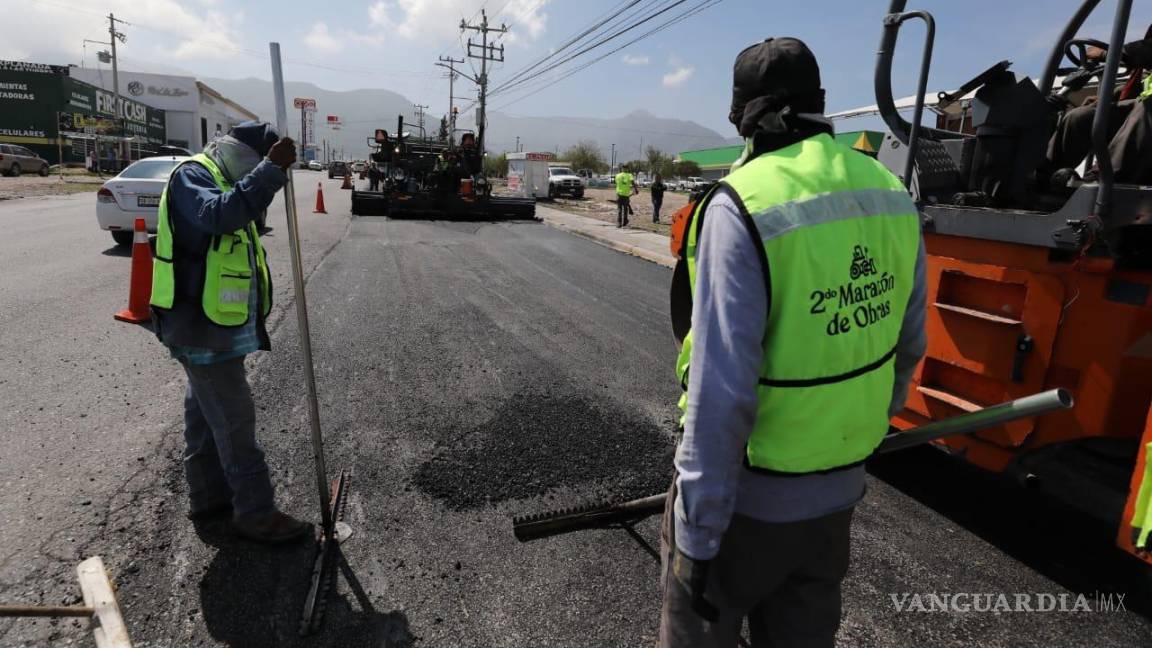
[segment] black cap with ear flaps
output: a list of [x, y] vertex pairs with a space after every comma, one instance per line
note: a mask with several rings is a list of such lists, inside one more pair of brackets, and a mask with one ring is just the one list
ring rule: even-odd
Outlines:
[[278, 141], [279, 137], [275, 129], [268, 122], [246, 121], [232, 127], [229, 131], [229, 135], [252, 148], [262, 157], [266, 156], [273, 145]]
[[824, 113], [824, 91], [821, 87], [819, 68], [815, 57], [806, 44], [795, 37], [769, 38], [745, 49], [737, 56], [733, 70], [733, 89], [729, 121], [735, 125], [742, 136], [748, 137], [758, 131], [775, 131], [785, 126], [779, 116], [783, 114]]

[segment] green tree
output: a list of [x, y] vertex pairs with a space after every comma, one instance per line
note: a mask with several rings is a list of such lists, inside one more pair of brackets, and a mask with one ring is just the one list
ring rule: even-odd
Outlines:
[[582, 140], [575, 145], [566, 150], [561, 158], [571, 166], [573, 172], [587, 169], [597, 173], [601, 173], [607, 170], [608, 166], [599, 148], [595, 142], [590, 140]]
[[441, 142], [447, 142], [449, 138], [449, 134], [448, 132], [449, 128], [447, 116], [441, 118], [438, 136], [438, 140]]
[[625, 163], [631, 173], [635, 174], [648, 172], [648, 163], [644, 160], [633, 160]]
[[508, 165], [506, 154], [503, 153], [497, 156], [489, 155], [484, 157], [483, 169], [486, 176], [491, 177], [504, 177], [507, 175]]
[[649, 146], [646, 150], [645, 154], [647, 163], [648, 171], [653, 174], [658, 173], [667, 178], [673, 175], [674, 171], [671, 157], [653, 146]]
[[673, 165], [673, 170], [675, 175], [680, 177], [701, 176], [702, 172], [700, 167], [696, 162], [688, 160], [683, 160]]

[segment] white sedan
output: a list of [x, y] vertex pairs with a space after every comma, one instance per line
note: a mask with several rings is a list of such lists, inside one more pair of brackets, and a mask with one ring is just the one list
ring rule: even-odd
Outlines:
[[113, 238], [118, 245], [127, 246], [133, 242], [133, 229], [135, 219], [144, 217], [148, 233], [155, 233], [157, 228], [160, 197], [175, 166], [190, 158], [179, 156], [167, 156], [142, 159], [131, 164], [115, 177], [105, 182], [97, 194], [97, 218], [100, 228], [111, 232]]
[[308, 162], [308, 169], [315, 171], [322, 171], [323, 167], [322, 163], [317, 160], [312, 160]]

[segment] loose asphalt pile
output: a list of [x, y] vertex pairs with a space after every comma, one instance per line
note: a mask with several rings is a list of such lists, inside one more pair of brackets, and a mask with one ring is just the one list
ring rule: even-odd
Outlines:
[[574, 393], [526, 393], [514, 395], [493, 418], [473, 429], [454, 431], [435, 448], [435, 455], [419, 467], [414, 483], [425, 493], [457, 509], [477, 508], [502, 501], [533, 498], [559, 488], [579, 488], [584, 494], [619, 500], [647, 496], [667, 488], [670, 479], [671, 451], [667, 431], [610, 403], [593, 401]]

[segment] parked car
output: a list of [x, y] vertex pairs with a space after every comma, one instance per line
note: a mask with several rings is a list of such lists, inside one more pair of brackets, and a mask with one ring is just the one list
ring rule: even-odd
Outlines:
[[689, 177], [684, 182], [684, 190], [691, 192], [707, 187], [711, 183], [707, 180], [701, 177]]
[[360, 173], [366, 170], [367, 166], [366, 162], [362, 161], [356, 161], [352, 163], [351, 168], [353, 173]]
[[3, 175], [18, 176], [25, 172], [34, 172], [42, 176], [47, 176], [49, 172], [49, 165], [47, 161], [25, 147], [13, 144], [0, 144], [0, 171]]
[[567, 194], [575, 198], [583, 198], [585, 186], [582, 178], [574, 174], [570, 168], [566, 167], [551, 166], [548, 168], [549, 178], [548, 198], [554, 198], [558, 196]]
[[331, 179], [344, 176], [348, 168], [346, 162], [342, 161], [331, 161], [328, 167], [328, 177]]
[[142, 159], [131, 164], [116, 176], [106, 181], [97, 193], [97, 219], [100, 228], [110, 232], [117, 245], [126, 246], [132, 243], [135, 218], [144, 218], [148, 233], [156, 233], [160, 197], [173, 170], [181, 163], [190, 158], [183, 156], [167, 156]]
[[312, 160], [308, 162], [308, 169], [315, 171], [323, 171], [323, 165], [317, 160]]

